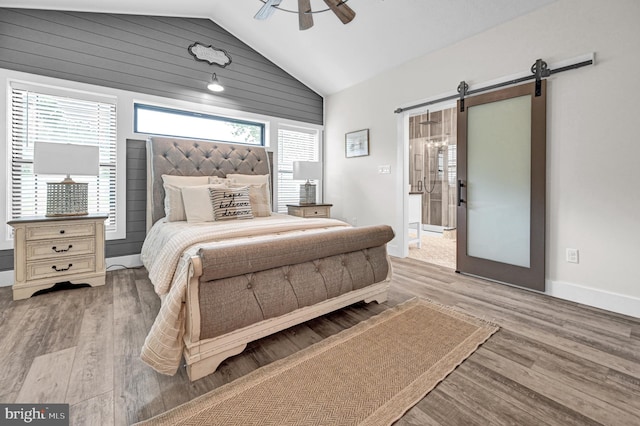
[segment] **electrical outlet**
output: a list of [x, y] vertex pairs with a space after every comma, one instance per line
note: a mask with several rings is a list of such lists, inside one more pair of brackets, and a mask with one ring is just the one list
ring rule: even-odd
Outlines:
[[351, 221], [351, 225], [353, 226], [357, 226], [357, 217], [353, 217]]
[[579, 249], [567, 248], [566, 251], [566, 261], [570, 263], [579, 263]]

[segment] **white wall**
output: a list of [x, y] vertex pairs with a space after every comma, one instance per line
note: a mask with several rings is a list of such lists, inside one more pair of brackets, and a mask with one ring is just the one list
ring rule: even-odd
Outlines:
[[[538, 57], [551, 64], [592, 52], [596, 52], [596, 65], [556, 75], [548, 80], [547, 267], [548, 293], [610, 309], [640, 316], [640, 141], [638, 124], [640, 113], [635, 98], [640, 92], [640, 2], [636, 0], [605, 2], [598, 0], [559, 0], [551, 5], [442, 50], [417, 59], [326, 99], [326, 201], [334, 204], [331, 215], [362, 225], [385, 223], [393, 225], [397, 234], [402, 218], [396, 213], [397, 195], [403, 171], [396, 168], [398, 144], [395, 108], [454, 91], [460, 81], [465, 80], [473, 87], [497, 78], [526, 71]], [[369, 127], [371, 136], [370, 156], [346, 159], [344, 155], [344, 133]], [[567, 247], [580, 249], [580, 264], [571, 264], [564, 261]], [[392, 175], [378, 174], [377, 167], [383, 164], [392, 164]], [[630, 302], [627, 308], [616, 308], [616, 301]], [[610, 295], [609, 304], [596, 299]], [[391, 242], [390, 251], [398, 250]], [[587, 293], [596, 300], [588, 300]]]

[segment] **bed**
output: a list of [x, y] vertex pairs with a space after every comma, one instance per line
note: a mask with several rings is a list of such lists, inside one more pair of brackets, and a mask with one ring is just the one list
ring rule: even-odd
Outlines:
[[155, 290], [161, 299], [161, 307], [142, 348], [141, 359], [160, 373], [174, 375], [184, 356], [188, 377], [193, 381], [212, 373], [227, 358], [241, 353], [249, 342], [360, 301], [381, 303], [387, 300], [391, 269], [385, 244], [393, 238], [393, 230], [387, 225], [353, 227], [339, 220], [324, 218], [303, 218], [273, 213], [271, 207], [272, 182], [269, 159], [265, 148], [194, 140], [154, 137], [147, 141], [147, 232], [141, 256]]

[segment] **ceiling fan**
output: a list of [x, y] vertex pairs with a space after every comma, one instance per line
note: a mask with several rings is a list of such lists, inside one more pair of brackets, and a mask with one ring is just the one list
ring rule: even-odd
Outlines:
[[279, 6], [282, 0], [261, 0], [264, 4], [254, 17], [255, 19], [262, 20], [268, 19], [275, 11], [276, 9], [292, 13], [297, 13], [299, 18], [299, 30], [306, 30], [313, 27], [313, 14], [325, 12], [331, 10], [340, 19], [343, 24], [347, 24], [353, 20], [355, 16], [355, 12], [346, 4], [348, 0], [323, 0], [329, 8], [324, 10], [312, 11], [310, 3], [311, 0], [298, 0], [298, 11], [280, 8]]

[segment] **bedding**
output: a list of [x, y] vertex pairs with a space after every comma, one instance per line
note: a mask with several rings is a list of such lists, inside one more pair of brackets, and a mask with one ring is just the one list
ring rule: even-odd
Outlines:
[[197, 254], [199, 250], [208, 246], [220, 247], [239, 244], [248, 240], [271, 240], [304, 232], [308, 234], [325, 231], [337, 227], [349, 227], [346, 223], [333, 219], [306, 219], [279, 214], [267, 217], [245, 220], [216, 222], [191, 225], [186, 222], [169, 222], [162, 220], [153, 225], [144, 242], [141, 254], [142, 261], [149, 273], [149, 279], [153, 283], [155, 292], [161, 297], [161, 308], [142, 349], [141, 358], [156, 370], [165, 374], [174, 374], [179, 364], [184, 344], [183, 339], [185, 322], [183, 302], [189, 277], [190, 258]]

